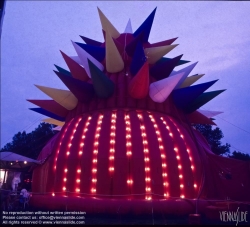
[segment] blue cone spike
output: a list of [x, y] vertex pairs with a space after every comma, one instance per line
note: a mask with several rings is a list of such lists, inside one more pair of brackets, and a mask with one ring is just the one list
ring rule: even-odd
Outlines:
[[226, 90], [218, 90], [216, 91], [206, 92], [202, 94], [198, 97], [191, 103], [190, 104], [190, 105], [186, 107], [184, 111], [187, 113], [191, 113], [199, 108], [214, 98], [221, 93], [225, 91]]
[[103, 47], [94, 46], [86, 44], [84, 44], [76, 42], [76, 44], [80, 46], [82, 48], [88, 53], [92, 56], [97, 60], [100, 62], [102, 62], [104, 60], [105, 56], [105, 48]]
[[96, 95], [100, 98], [108, 98], [113, 95], [115, 88], [115, 84], [95, 65], [88, 59], [89, 69], [90, 69], [91, 77], [93, 85]]
[[102, 45], [102, 43], [91, 39], [83, 36], [80, 36], [86, 44], [92, 45], [93, 46], [97, 46], [97, 47]]
[[171, 60], [156, 64], [150, 69], [150, 75], [154, 77], [157, 80], [161, 80], [168, 77], [173, 70], [177, 65], [183, 55], [181, 55], [171, 59]]
[[92, 98], [94, 95], [94, 90], [93, 85], [83, 81], [76, 79], [72, 77], [65, 76], [65, 75], [59, 72], [54, 71], [57, 75], [62, 81], [70, 90], [76, 97], [80, 102], [89, 102]]
[[28, 108], [31, 110], [41, 114], [57, 120], [60, 121], [65, 121], [65, 118], [59, 116], [46, 110], [42, 108]]
[[70, 76], [72, 77], [71, 73], [68, 71], [56, 65], [55, 66], [59, 72], [65, 75]]
[[[171, 60], [171, 58], [162, 57], [162, 58], [155, 63], [156, 64], [165, 62]], [[180, 60], [177, 64], [177, 66], [185, 64], [190, 62], [191, 61], [184, 60]]]
[[133, 57], [135, 51], [138, 43], [139, 42], [143, 43], [144, 31], [142, 31], [139, 35], [126, 46], [126, 50], [125, 48], [127, 54], [131, 57]]
[[148, 17], [141, 25], [133, 34], [134, 37], [138, 36], [143, 30], [144, 32], [143, 42], [147, 42], [149, 37], [150, 31], [153, 23], [154, 17], [156, 11], [156, 7], [153, 11]]
[[213, 81], [196, 85], [179, 89], [173, 91], [172, 93], [173, 99], [177, 107], [182, 109], [186, 107], [191, 103], [198, 97], [206, 90], [210, 87], [216, 82], [219, 80], [215, 80]]
[[133, 76], [135, 76], [137, 73], [147, 60], [147, 58], [146, 58], [142, 44], [139, 42], [138, 41], [136, 48], [130, 67], [130, 71]]

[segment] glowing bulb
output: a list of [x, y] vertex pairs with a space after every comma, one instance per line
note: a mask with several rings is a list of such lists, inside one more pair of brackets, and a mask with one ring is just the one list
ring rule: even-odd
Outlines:
[[55, 193], [52, 193], [52, 196], [55, 196]]
[[161, 158], [165, 158], [165, 155], [163, 154], [161, 154]]
[[110, 167], [109, 169], [110, 171], [114, 171], [114, 167]]
[[183, 167], [180, 165], [178, 165], [178, 168], [181, 169]]
[[67, 178], [64, 178], [64, 182], [68, 181], [67, 180]]
[[110, 156], [109, 159], [112, 160], [114, 159], [114, 156]]
[[76, 182], [79, 183], [80, 181], [80, 179], [77, 179]]
[[97, 191], [95, 190], [97, 189], [93, 188], [91, 190], [93, 193]]
[[82, 155], [82, 151], [81, 152], [80, 150], [79, 155]]
[[178, 150], [179, 149], [175, 147], [174, 149], [177, 153]]
[[185, 186], [182, 184], [179, 186], [182, 188]]
[[133, 152], [129, 151], [125, 154], [130, 155], [132, 155], [132, 153]]
[[145, 178], [146, 181], [150, 181], [152, 179], [149, 178]]
[[147, 158], [143, 159], [147, 162], [149, 161], [149, 158]]
[[157, 128], [157, 126], [158, 125], [154, 124], [154, 127]]
[[80, 146], [83, 147], [84, 145], [84, 143], [81, 143]]
[[109, 152], [114, 153], [115, 152], [113, 148], [109, 150], [111, 151]]
[[76, 188], [76, 192], [80, 192], [80, 189], [78, 188]]
[[83, 140], [85, 137], [85, 135], [83, 135], [82, 138]]
[[188, 154], [189, 153], [189, 149], [187, 149]]
[[68, 170], [66, 169], [64, 169], [65, 174]]
[[27, 161], [24, 161], [24, 164], [27, 164]]
[[69, 151], [65, 154], [69, 155], [71, 153]]
[[93, 159], [93, 162], [96, 163], [97, 161], [97, 159]]
[[197, 188], [197, 186], [198, 185], [194, 184], [194, 188]]
[[176, 157], [179, 161], [180, 158], [181, 157], [177, 155]]
[[98, 145], [100, 143], [96, 142], [95, 141], [94, 145]]
[[193, 164], [191, 167], [192, 171], [194, 168]]
[[159, 118], [162, 120], [163, 120], [163, 117]]
[[158, 131], [156, 131], [156, 134], [159, 135], [161, 133]]
[[161, 174], [165, 177], [167, 176], [167, 173], [165, 173]]
[[77, 173], [80, 173], [82, 171], [79, 169], [78, 168]]
[[180, 175], [179, 174], [179, 178], [182, 178], [184, 176]]
[[163, 146], [161, 145], [158, 147], [161, 149], [163, 149]]
[[147, 167], [146, 166], [145, 171], [149, 171], [151, 169]]
[[163, 165], [162, 163], [162, 167], [166, 167], [166, 166], [165, 162]]
[[66, 187], [63, 187], [63, 191], [67, 190], [66, 189]]
[[94, 154], [97, 154], [98, 152], [98, 150], [94, 150]]
[[94, 178], [93, 180], [92, 178], [92, 182], [97, 182], [97, 179]]
[[148, 153], [148, 149], [144, 149], [144, 152], [147, 153]]
[[68, 144], [68, 147], [71, 147], [72, 145], [73, 144]]
[[192, 159], [193, 158], [189, 157], [190, 161], [192, 161]]
[[172, 137], [173, 134], [171, 133], [168, 134]]
[[92, 169], [92, 172], [97, 172], [97, 169]]
[[165, 127], [168, 129], [169, 129], [169, 126]]
[[181, 138], [183, 138], [183, 135], [180, 135]]
[[183, 195], [181, 195], [181, 198], [185, 198], [185, 196]]
[[91, 118], [91, 116], [89, 116], [88, 119], [89, 121]]
[[71, 136], [71, 139], [75, 138], [73, 137], [75, 136]]
[[102, 122], [103, 121], [98, 121], [98, 124], [101, 124]]

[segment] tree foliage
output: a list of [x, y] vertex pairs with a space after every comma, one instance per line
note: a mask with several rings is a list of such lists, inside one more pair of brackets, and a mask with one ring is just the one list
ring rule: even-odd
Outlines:
[[44, 122], [39, 124], [37, 128], [33, 131], [29, 133], [24, 132], [26, 131], [16, 133], [12, 139], [12, 142], [6, 144], [0, 151], [0, 152], [5, 151], [9, 151], [14, 152], [18, 154], [26, 156], [30, 158], [36, 159], [42, 149], [48, 141], [50, 139], [58, 132], [53, 131], [53, 125]]
[[211, 146], [211, 150], [216, 154], [218, 155], [229, 154], [230, 152], [230, 144], [226, 143], [225, 145], [222, 145], [220, 140], [224, 137], [222, 131], [217, 127], [213, 129], [211, 125], [205, 125], [197, 124], [193, 126], [195, 127], [195, 129], [199, 131], [207, 140], [210, 146]]
[[231, 154], [233, 155], [229, 155], [230, 158], [239, 159], [239, 160], [248, 161], [249, 160], [250, 162], [250, 155], [248, 154], [243, 153], [235, 151]]

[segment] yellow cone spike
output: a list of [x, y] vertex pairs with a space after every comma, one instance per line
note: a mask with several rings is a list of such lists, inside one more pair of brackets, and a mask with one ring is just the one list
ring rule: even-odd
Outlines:
[[71, 110], [75, 108], [78, 102], [78, 99], [69, 91], [60, 89], [52, 88], [38, 85], [34, 85], [38, 88], [43, 92], [49, 96], [55, 101], [62, 106], [69, 110]]
[[186, 78], [184, 82], [183, 82], [179, 88], [182, 88], [187, 87], [191, 85], [197, 81], [199, 79], [205, 75], [206, 74], [201, 74], [199, 75], [194, 75]]
[[116, 29], [106, 17], [100, 9], [98, 7], [98, 11], [100, 19], [102, 25], [102, 29], [107, 33], [108, 31], [113, 38], [117, 38], [121, 35], [120, 34]]
[[122, 71], [124, 67], [124, 63], [122, 58], [111, 36], [109, 33], [106, 33], [106, 43], [105, 41], [106, 49], [106, 70], [111, 73], [116, 73]]
[[154, 64], [156, 62], [165, 55], [177, 46], [179, 45], [177, 44], [175, 45], [169, 45], [157, 47], [145, 48], [145, 55], [147, 56], [149, 64]]
[[45, 118], [47, 119], [43, 119], [42, 121], [47, 123], [59, 126], [63, 127], [61, 126], [63, 126], [65, 122], [63, 122], [56, 120], [52, 118]]

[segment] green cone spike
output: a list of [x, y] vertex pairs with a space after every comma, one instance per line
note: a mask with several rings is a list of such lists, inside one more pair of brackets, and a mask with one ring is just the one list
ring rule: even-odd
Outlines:
[[98, 68], [88, 59], [89, 69], [90, 69], [91, 77], [95, 92], [99, 98], [107, 98], [113, 95], [115, 88], [115, 86], [113, 82]]
[[221, 93], [225, 91], [226, 90], [218, 90], [216, 91], [206, 92], [202, 94], [191, 103], [185, 110], [186, 113], [191, 113], [199, 108], [217, 96]]
[[54, 64], [58, 71], [63, 74], [69, 76], [71, 76], [72, 78], [72, 76], [70, 72]]

